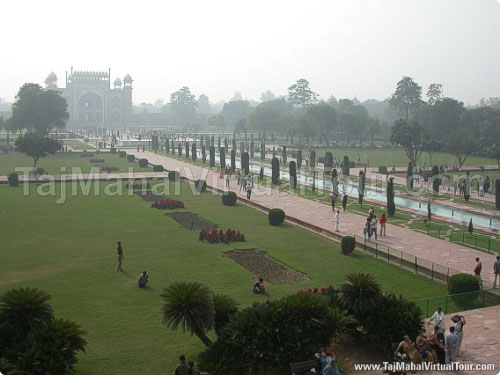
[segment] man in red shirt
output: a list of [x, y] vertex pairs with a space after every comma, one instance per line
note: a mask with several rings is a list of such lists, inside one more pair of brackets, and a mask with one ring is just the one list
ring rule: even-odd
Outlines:
[[380, 233], [381, 236], [385, 236], [386, 234], [386, 224], [387, 220], [385, 214], [386, 213], [383, 213], [379, 221], [381, 226]]

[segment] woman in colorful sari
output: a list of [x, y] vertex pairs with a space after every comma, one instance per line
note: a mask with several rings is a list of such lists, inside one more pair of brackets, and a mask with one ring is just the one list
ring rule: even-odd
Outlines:
[[335, 355], [334, 353], [330, 354], [325, 352], [326, 351], [322, 351], [321, 354], [316, 353], [315, 358], [319, 360], [321, 364], [321, 375], [340, 375], [340, 372], [336, 363]]

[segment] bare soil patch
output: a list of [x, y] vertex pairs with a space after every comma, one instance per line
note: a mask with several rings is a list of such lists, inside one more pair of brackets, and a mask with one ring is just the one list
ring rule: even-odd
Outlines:
[[156, 201], [162, 199], [162, 195], [153, 193], [152, 191], [135, 191], [134, 193], [146, 201], [151, 202]]
[[198, 230], [207, 229], [205, 230], [217, 229], [216, 225], [205, 220], [201, 218], [196, 214], [189, 212], [177, 212], [173, 213], [168, 213], [164, 216], [169, 216], [173, 219], [179, 223], [185, 228], [189, 230], [193, 229], [194, 230]]
[[251, 249], [247, 250], [233, 250], [225, 253], [224, 256], [228, 257], [243, 267], [257, 278], [263, 278], [267, 282], [271, 284], [286, 284], [290, 285], [309, 280], [306, 274], [297, 271], [281, 263], [262, 252], [255, 249]]

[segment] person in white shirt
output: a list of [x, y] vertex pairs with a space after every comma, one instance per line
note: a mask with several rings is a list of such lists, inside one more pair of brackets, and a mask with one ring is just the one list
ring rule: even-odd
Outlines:
[[438, 307], [437, 309], [429, 320], [429, 324], [432, 320], [434, 327], [438, 327], [438, 332], [439, 338], [443, 338], [444, 337], [445, 327], [445, 322], [444, 320], [445, 316], [443, 312], [442, 311], [441, 307]]
[[339, 229], [340, 213], [340, 211], [338, 210], [336, 211], [335, 220], [336, 225], [335, 228], [337, 229], [335, 229], [338, 233]]

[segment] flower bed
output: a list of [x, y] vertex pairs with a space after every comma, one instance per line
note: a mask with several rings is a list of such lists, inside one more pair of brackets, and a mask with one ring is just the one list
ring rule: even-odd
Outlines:
[[153, 208], [162, 209], [169, 209], [184, 208], [184, 203], [181, 201], [166, 199], [168, 200], [164, 200], [154, 201], [151, 207]]
[[304, 294], [309, 295], [315, 294], [318, 295], [329, 295], [334, 289], [332, 285], [330, 285], [326, 288], [320, 288], [322, 289], [316, 288], [310, 288], [304, 291], [305, 290], [300, 289], [297, 293], [297, 294], [302, 295]]
[[119, 167], [102, 166], [101, 165], [100, 170], [103, 172], [109, 172], [107, 173], [112, 172], [119, 171]]
[[228, 228], [225, 233], [222, 229], [218, 231], [215, 229], [211, 230], [211, 231], [203, 229], [199, 235], [199, 241], [206, 241], [210, 243], [223, 243], [227, 244], [230, 242], [238, 242], [246, 240], [243, 234], [238, 231]]
[[88, 161], [91, 163], [101, 164], [105, 162], [105, 160], [103, 159], [97, 159], [93, 158]]

